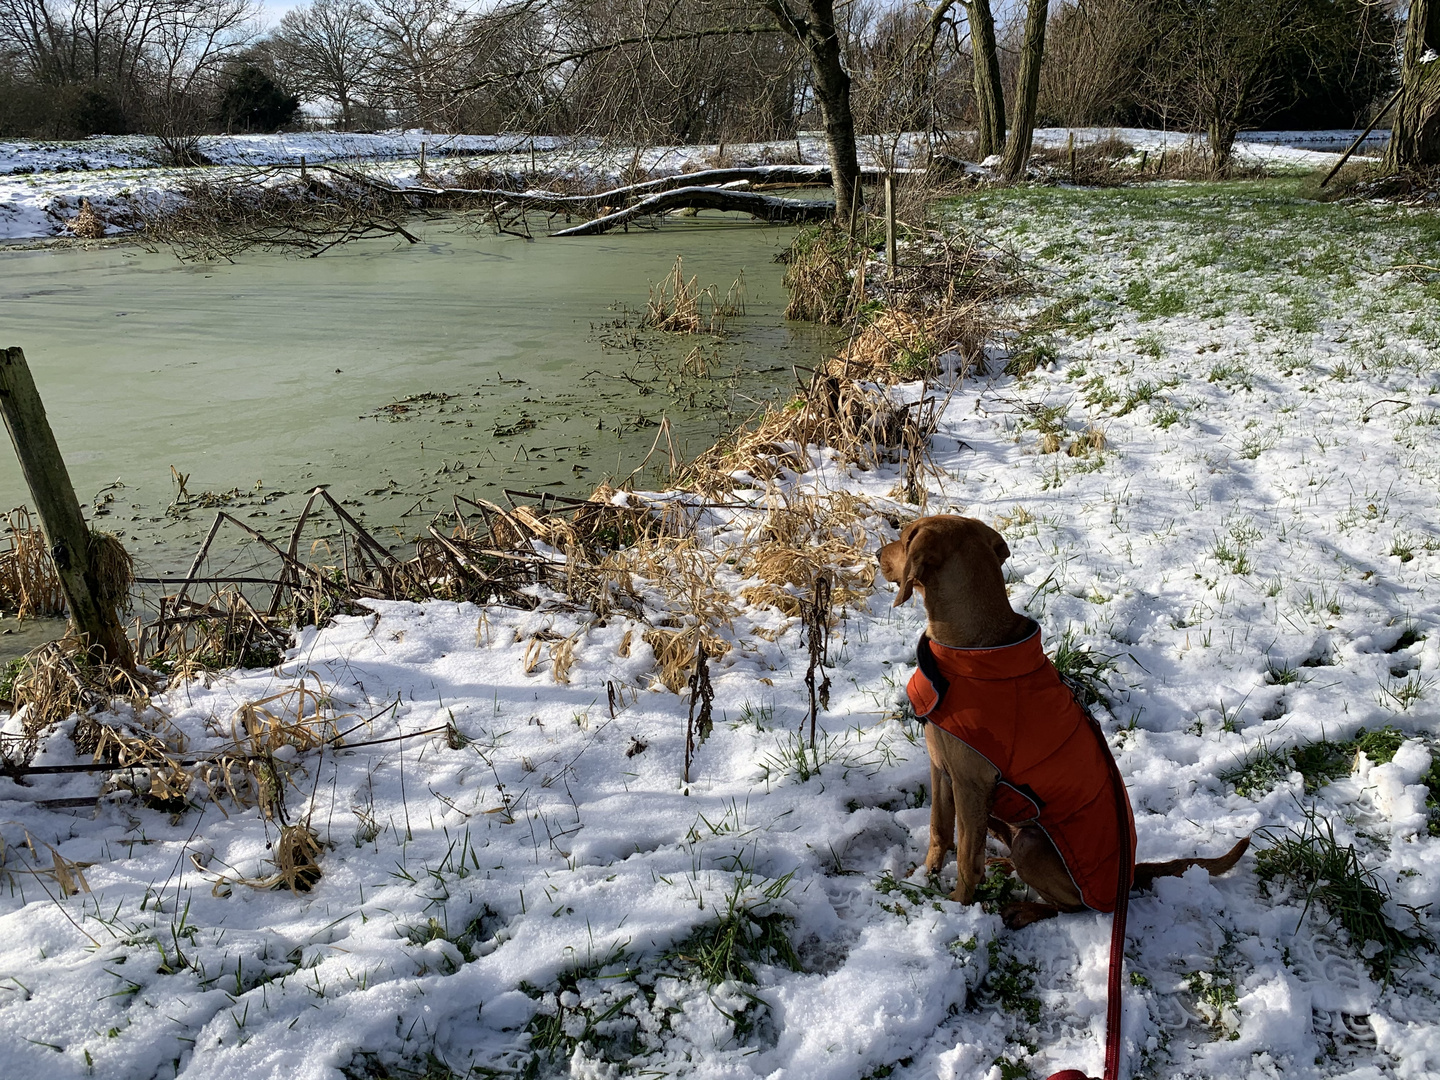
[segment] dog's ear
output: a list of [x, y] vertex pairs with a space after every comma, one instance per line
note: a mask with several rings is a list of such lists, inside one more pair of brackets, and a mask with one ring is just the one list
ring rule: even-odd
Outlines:
[[999, 562], [1003, 564], [1010, 556], [1011, 552], [1004, 538], [995, 529], [981, 523], [981, 528], [987, 540], [989, 540]]
[[909, 600], [917, 583], [924, 586], [943, 561], [943, 557], [939, 550], [932, 531], [921, 526], [912, 530], [909, 536], [905, 538], [906, 546], [903, 568], [899, 580], [899, 591], [892, 606], [899, 606]]

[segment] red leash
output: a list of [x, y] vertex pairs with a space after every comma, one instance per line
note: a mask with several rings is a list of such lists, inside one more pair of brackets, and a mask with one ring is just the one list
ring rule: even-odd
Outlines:
[[[1104, 751], [1114, 790], [1121, 848], [1118, 859], [1119, 866], [1117, 899], [1113, 915], [1107, 993], [1106, 1049], [1103, 1080], [1120, 1080], [1121, 1033], [1123, 988], [1122, 977], [1129, 892], [1133, 881], [1134, 866], [1129, 847], [1130, 816], [1123, 780], [1099, 724], [1084, 710]], [[1047, 1080], [1092, 1080], [1078, 1070], [1066, 1069], [1051, 1075]]]

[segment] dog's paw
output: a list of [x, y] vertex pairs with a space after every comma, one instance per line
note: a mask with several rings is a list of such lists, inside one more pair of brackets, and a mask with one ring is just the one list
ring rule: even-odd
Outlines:
[[1009, 930], [1017, 930], [1037, 922], [1052, 918], [1059, 914], [1059, 909], [1053, 905], [1029, 901], [1017, 901], [1007, 904], [1001, 911], [1002, 921]]

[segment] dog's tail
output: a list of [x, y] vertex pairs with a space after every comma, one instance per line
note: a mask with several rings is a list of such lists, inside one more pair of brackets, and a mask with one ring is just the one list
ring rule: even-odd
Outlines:
[[1157, 877], [1179, 876], [1191, 867], [1198, 866], [1203, 868], [1212, 876], [1221, 875], [1233, 868], [1249, 847], [1251, 838], [1247, 836], [1241, 840], [1227, 853], [1219, 857], [1205, 858], [1200, 857], [1176, 859], [1163, 862], [1137, 863], [1132, 887], [1139, 889], [1148, 888]]

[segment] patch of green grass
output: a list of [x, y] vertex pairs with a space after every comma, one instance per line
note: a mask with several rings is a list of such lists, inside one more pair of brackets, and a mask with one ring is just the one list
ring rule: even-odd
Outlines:
[[800, 971], [800, 962], [788, 935], [792, 919], [782, 912], [761, 909], [782, 898], [790, 887], [793, 872], [771, 882], [754, 900], [746, 900], [744, 881], [739, 879], [726, 898], [725, 909], [719, 918], [698, 928], [673, 950], [673, 955], [712, 987], [728, 980], [755, 985], [757, 980], [751, 964], [783, 964], [793, 971]]
[[1424, 677], [1417, 671], [1393, 674], [1387, 681], [1381, 683], [1380, 704], [1395, 711], [1407, 711], [1415, 704], [1424, 699], [1435, 681], [1431, 678]]
[[1153, 401], [1158, 395], [1159, 389], [1154, 383], [1147, 381], [1140, 381], [1131, 387], [1120, 407], [1114, 414], [1118, 417], [1127, 415], [1143, 404]]
[[1393, 653], [1409, 649], [1419, 642], [1424, 640], [1425, 636], [1419, 632], [1417, 624], [1407, 619], [1402, 626], [1402, 631], [1396, 642], [1386, 652]]
[[1019, 377], [1029, 374], [1038, 368], [1059, 362], [1059, 350], [1047, 336], [1035, 334], [1026, 334], [1019, 338], [1012, 349], [1003, 369], [1006, 374]]
[[1243, 389], [1248, 391], [1254, 388], [1249, 371], [1237, 362], [1216, 362], [1211, 368], [1207, 376], [1207, 381], [1224, 385], [1231, 389]]
[[1279, 665], [1272, 662], [1267, 668], [1266, 675], [1267, 682], [1273, 685], [1291, 685], [1303, 681], [1299, 670], [1291, 666], [1283, 664]]
[[1186, 308], [1185, 295], [1181, 289], [1168, 287], [1157, 289], [1148, 278], [1135, 278], [1127, 285], [1125, 297], [1127, 305], [1136, 312], [1142, 321], [1156, 318], [1177, 315]]
[[1023, 892], [1024, 885], [999, 864], [989, 867], [986, 878], [977, 885], [975, 899], [987, 912], [998, 913], [1019, 892]]
[[1152, 419], [1156, 426], [1166, 430], [1183, 419], [1183, 413], [1177, 408], [1169, 404], [1153, 412]]
[[1306, 794], [1315, 794], [1322, 786], [1353, 772], [1358, 754], [1363, 752], [1374, 765], [1389, 763], [1408, 736], [1389, 725], [1373, 731], [1362, 727], [1353, 739], [1337, 742], [1323, 739], [1306, 742], [1290, 748], [1272, 748], [1262, 741], [1249, 751], [1236, 766], [1219, 774], [1219, 779], [1234, 786], [1237, 793], [1252, 798], [1265, 793], [1294, 772], [1301, 773]]
[[999, 939], [992, 938], [988, 943], [989, 968], [984, 981], [984, 988], [995, 996], [1003, 1010], [1021, 1015], [1032, 1025], [1038, 1023], [1042, 1008], [1040, 1000], [1034, 993], [1038, 966], [1020, 961], [1015, 955], [1003, 951]]
[[1071, 690], [1080, 704], [1085, 707], [1106, 702], [1109, 690], [1108, 676], [1116, 667], [1116, 656], [1095, 651], [1077, 641], [1071, 629], [1067, 628], [1060, 636], [1051, 659], [1062, 679]]
[[992, 1065], [998, 1067], [1000, 1074], [1000, 1080], [1033, 1080], [1033, 1074], [1027, 1061], [1014, 1059], [1006, 1055], [1001, 1055], [992, 1060]]
[[1240, 1014], [1234, 971], [1236, 957], [1231, 932], [1226, 932], [1225, 939], [1210, 968], [1191, 972], [1187, 977], [1187, 987], [1195, 998], [1197, 1010], [1210, 1026], [1229, 1040], [1238, 1040], [1240, 1036], [1238, 1024]]
[[13, 700], [15, 683], [26, 667], [26, 659], [22, 656], [8, 661], [0, 671], [0, 701], [8, 702]]
[[1289, 885], [1303, 896], [1305, 912], [1317, 904], [1344, 929], [1376, 979], [1388, 985], [1399, 963], [1413, 961], [1422, 949], [1433, 949], [1435, 942], [1421, 923], [1408, 933], [1396, 929], [1383, 914], [1390, 897], [1384, 883], [1362, 863], [1353, 845], [1341, 845], [1335, 838], [1333, 824], [1313, 807], [1307, 809], [1305, 822], [1300, 828], [1267, 833], [1272, 845], [1256, 853], [1256, 873], [1267, 886]]
[[1062, 405], [1047, 406], [1037, 404], [1029, 406], [1028, 414], [1022, 422], [1022, 426], [1034, 429], [1042, 434], [1064, 432], [1068, 406]]
[[1265, 794], [1290, 775], [1292, 771], [1288, 751], [1284, 749], [1274, 750], [1262, 740], [1235, 766], [1218, 774], [1218, 779], [1233, 786], [1237, 794], [1249, 798]]

